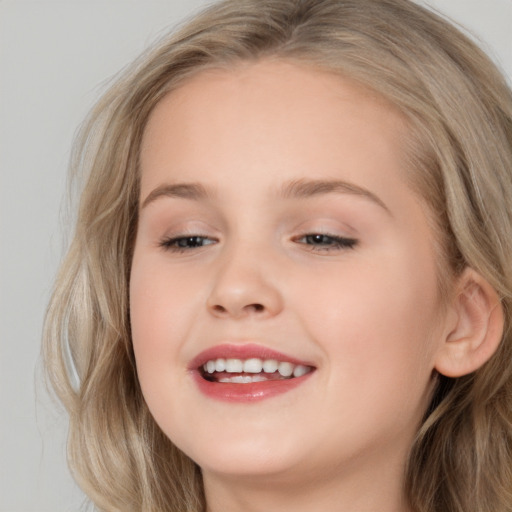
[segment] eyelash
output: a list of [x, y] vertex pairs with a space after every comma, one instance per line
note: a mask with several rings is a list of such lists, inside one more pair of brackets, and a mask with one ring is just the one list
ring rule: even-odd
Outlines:
[[[308, 233], [296, 238], [292, 241], [305, 245], [311, 246], [311, 251], [322, 252], [351, 249], [355, 248], [359, 242], [355, 239], [337, 236], [326, 233]], [[202, 235], [191, 235], [189, 236], [182, 236], [165, 238], [159, 244], [164, 250], [176, 253], [184, 253], [192, 250], [199, 249], [206, 246], [215, 244], [218, 241]], [[180, 245], [184, 243], [185, 244], [190, 243], [194, 246]], [[196, 245], [205, 241], [209, 241], [209, 243]], [[306, 240], [306, 242], [302, 242], [299, 240]]]
[[[316, 251], [330, 251], [351, 249], [355, 248], [358, 243], [356, 239], [338, 236], [327, 233], [307, 233], [293, 240], [296, 242], [311, 246], [311, 250]], [[317, 243], [313, 243], [301, 242], [299, 241], [304, 239], [313, 242], [314, 238]]]
[[[159, 245], [165, 250], [176, 253], [183, 253], [192, 250], [204, 247], [204, 246], [213, 244], [217, 241], [206, 236], [200, 235], [190, 235], [186, 236], [170, 237], [162, 240]], [[196, 244], [200, 241], [204, 241], [208, 240], [211, 242], [204, 245], [194, 245], [193, 247], [180, 245], [180, 243], [192, 243]]]

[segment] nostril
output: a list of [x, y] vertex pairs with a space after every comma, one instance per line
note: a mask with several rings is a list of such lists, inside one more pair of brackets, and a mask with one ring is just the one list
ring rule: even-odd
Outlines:
[[[265, 311], [266, 307], [259, 303], [251, 303], [244, 306], [240, 309], [236, 308], [231, 309], [228, 307], [218, 304], [211, 306], [212, 311], [218, 314], [224, 315], [231, 312], [235, 317], [241, 314], [254, 313], [261, 313]], [[238, 312], [235, 311], [238, 310]]]

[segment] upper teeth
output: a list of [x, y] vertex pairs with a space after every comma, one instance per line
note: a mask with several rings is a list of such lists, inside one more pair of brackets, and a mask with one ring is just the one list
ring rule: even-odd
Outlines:
[[216, 372], [239, 373], [258, 373], [262, 372], [269, 373], [279, 372], [282, 377], [299, 377], [304, 375], [310, 371], [310, 367], [303, 365], [298, 365], [288, 362], [281, 362], [271, 359], [264, 360], [257, 358], [252, 358], [244, 360], [230, 358], [226, 359], [222, 358], [207, 361], [203, 366], [204, 371], [210, 374]]

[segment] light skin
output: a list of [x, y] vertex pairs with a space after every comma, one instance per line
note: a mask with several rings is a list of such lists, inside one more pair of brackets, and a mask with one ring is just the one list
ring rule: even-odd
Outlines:
[[[489, 359], [499, 342], [503, 317], [495, 292], [481, 276], [469, 269], [454, 282], [453, 297], [443, 306], [437, 288], [438, 266], [431, 223], [423, 203], [407, 184], [402, 145], [408, 130], [402, 117], [385, 102], [347, 80], [304, 66], [270, 59], [229, 70], [204, 70], [156, 106], [146, 129], [141, 150], [141, 208], [130, 282], [132, 334], [139, 378], [145, 399], [156, 421], [169, 438], [202, 467], [209, 512], [260, 511], [272, 512], [324, 510], [350, 512], [408, 512], [403, 493], [403, 474], [409, 448], [432, 394], [436, 370], [455, 377], [472, 371]], [[310, 363], [316, 370], [303, 384], [283, 394], [252, 403], [229, 403], [203, 395], [191, 377], [188, 365], [199, 352], [223, 343], [243, 344], [249, 342], [273, 349]]]

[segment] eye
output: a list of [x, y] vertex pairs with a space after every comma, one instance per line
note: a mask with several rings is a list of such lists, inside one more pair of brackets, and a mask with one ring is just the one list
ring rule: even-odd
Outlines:
[[165, 250], [175, 252], [184, 252], [204, 247], [216, 243], [216, 240], [200, 235], [191, 235], [189, 236], [182, 236], [165, 238], [158, 244]]
[[358, 242], [356, 239], [327, 234], [317, 233], [312, 233], [303, 235], [295, 239], [296, 242], [302, 244], [310, 246], [311, 250], [322, 251], [341, 250], [354, 248]]

